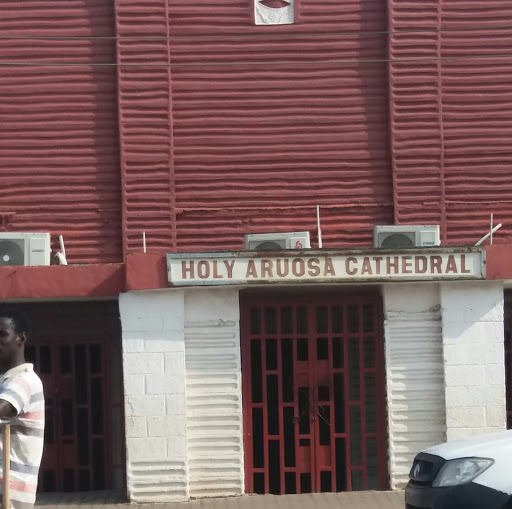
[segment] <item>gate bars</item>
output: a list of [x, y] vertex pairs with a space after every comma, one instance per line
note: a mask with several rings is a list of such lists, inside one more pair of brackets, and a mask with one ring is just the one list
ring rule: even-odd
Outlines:
[[311, 297], [249, 297], [242, 300], [242, 346], [245, 444], [246, 452], [246, 488], [249, 493], [299, 493], [387, 488], [386, 443], [383, 342], [380, 295], [327, 295]]

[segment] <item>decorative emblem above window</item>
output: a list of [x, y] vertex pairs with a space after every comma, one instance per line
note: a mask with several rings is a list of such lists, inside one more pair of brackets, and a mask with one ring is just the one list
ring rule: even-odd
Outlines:
[[255, 21], [256, 25], [279, 25], [294, 24], [294, 2], [298, 0], [254, 0], [255, 10]]

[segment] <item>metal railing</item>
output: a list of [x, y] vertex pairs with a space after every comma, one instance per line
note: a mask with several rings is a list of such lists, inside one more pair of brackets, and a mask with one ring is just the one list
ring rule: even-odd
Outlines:
[[2, 428], [3, 456], [3, 486], [2, 505], [2, 509], [10, 509], [10, 463], [11, 441], [11, 425], [10, 420], [4, 420], [0, 419], [0, 425]]

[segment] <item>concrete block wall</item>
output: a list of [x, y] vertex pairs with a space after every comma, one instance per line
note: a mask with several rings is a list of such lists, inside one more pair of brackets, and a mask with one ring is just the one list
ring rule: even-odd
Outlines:
[[389, 469], [392, 490], [403, 488], [408, 481], [408, 475], [415, 455], [422, 450], [445, 440], [446, 434], [442, 341], [441, 319], [439, 301], [439, 289], [437, 284], [420, 284], [402, 283], [385, 285], [383, 289], [385, 324], [385, 341], [388, 417], [389, 451]]
[[[132, 502], [186, 500], [192, 497], [241, 495], [244, 491], [243, 433], [238, 289], [211, 288], [200, 289], [130, 292], [119, 297], [123, 337], [128, 489]], [[404, 487], [414, 455], [433, 444], [506, 428], [503, 322], [503, 289], [501, 284], [489, 282], [452, 282], [446, 283], [404, 283], [383, 285], [389, 440], [389, 464], [392, 489]]]
[[443, 337], [444, 371], [447, 412], [447, 440], [456, 440], [465, 439], [486, 432], [502, 430], [506, 428], [504, 337], [504, 300], [503, 285], [499, 282], [460, 282], [456, 283], [442, 283], [441, 294]]
[[132, 502], [164, 502], [186, 500], [188, 496], [188, 475], [186, 414], [185, 352], [184, 329], [184, 291], [131, 292], [121, 295], [119, 300], [122, 332], [127, 458], [127, 481], [129, 497]]

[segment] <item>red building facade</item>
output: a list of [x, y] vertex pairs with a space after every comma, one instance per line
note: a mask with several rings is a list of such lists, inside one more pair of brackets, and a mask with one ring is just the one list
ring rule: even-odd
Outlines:
[[[410, 455], [429, 442], [464, 435], [447, 417], [444, 401], [430, 400], [438, 434], [416, 441], [406, 433], [394, 442], [400, 426], [387, 411], [395, 400], [393, 363], [402, 361], [393, 348], [403, 347], [402, 312], [417, 326], [417, 337], [435, 345], [440, 377], [421, 381], [436, 384], [450, 379], [449, 342], [437, 325], [456, 321], [461, 290], [456, 283], [409, 284], [402, 294], [389, 284], [339, 281], [307, 291], [299, 285], [297, 300], [283, 287], [269, 315], [252, 327], [252, 311], [264, 313], [270, 296], [243, 286], [229, 291], [169, 289], [165, 254], [243, 251], [245, 234], [309, 230], [313, 248], [319, 247], [316, 210], [320, 207], [323, 248], [342, 256], [352, 249], [372, 249], [374, 225], [440, 225], [442, 249], [473, 245], [489, 231], [490, 216], [503, 225], [486, 251], [485, 280], [471, 287], [494, 310], [503, 309], [503, 294], [512, 277], [507, 261], [512, 249], [512, 29], [502, 21], [512, 17], [512, 6], [505, 0], [487, 0], [483, 5], [455, 0], [377, 1], [294, 0], [294, 23], [276, 26], [255, 25], [254, 0], [136, 2], [129, 0], [3, 1], [0, 7], [0, 225], [3, 232], [50, 232], [54, 251], [59, 251], [58, 236], [63, 235], [69, 266], [33, 267], [0, 266], [0, 298], [13, 301], [36, 300], [28, 308], [39, 326], [33, 356], [48, 380], [52, 412], [68, 411], [52, 423], [56, 435], [75, 436], [71, 423], [81, 419], [85, 447], [61, 440], [51, 444], [41, 483], [45, 490], [118, 488], [125, 483], [132, 501], [165, 500], [269, 490], [273, 492], [401, 487]], [[352, 456], [340, 471], [338, 453], [322, 450], [322, 464], [305, 461], [315, 455], [308, 449], [301, 467], [281, 465], [282, 485], [270, 487], [268, 457], [262, 467], [249, 464], [256, 444], [248, 445], [254, 424], [249, 412], [267, 405], [240, 391], [241, 383], [258, 384], [258, 377], [283, 377], [284, 368], [259, 365], [257, 348], [292, 348], [308, 334], [322, 347], [309, 346], [289, 366], [303, 370], [308, 381], [295, 389], [305, 395], [336, 390], [317, 374], [348, 377], [348, 367], [330, 365], [337, 334], [369, 336], [374, 357], [365, 365], [363, 339], [352, 360], [361, 373], [358, 397], [316, 402], [334, 416], [338, 403], [349, 413], [356, 406], [362, 414], [352, 422], [354, 428], [377, 408], [375, 421], [363, 424], [359, 435], [344, 430], [322, 438], [313, 425], [301, 439], [325, 448], [322, 440], [356, 440], [350, 447], [377, 451], [359, 464]], [[213, 452], [203, 444], [218, 431], [200, 389], [217, 377], [216, 368], [232, 378], [217, 383], [219, 406], [232, 402], [232, 434]], [[319, 330], [293, 328], [293, 339], [274, 337], [270, 317], [290, 309], [307, 317]], [[101, 400], [106, 410], [100, 425], [85, 410], [87, 399], [99, 386], [118, 387]], [[335, 328], [335, 308], [348, 314], [357, 295], [356, 323], [371, 306], [371, 323]], [[218, 453], [227, 475], [213, 487], [206, 461]], [[60, 395], [79, 370], [91, 384], [83, 393]], [[125, 374], [126, 436], [118, 438], [123, 418], [121, 372], [106, 374], [110, 362]], [[147, 392], [158, 376], [171, 376], [179, 389]], [[275, 450], [291, 438], [282, 432], [264, 434], [262, 441]], [[503, 318], [488, 320], [477, 316], [475, 324], [492, 322], [492, 334], [503, 337]], [[147, 479], [155, 469], [162, 473], [167, 495]], [[504, 401], [482, 411], [505, 417]], [[490, 421], [472, 425], [470, 432], [503, 426]], [[210, 347], [218, 350], [218, 365], [200, 354]], [[146, 454], [166, 452], [148, 471]], [[38, 305], [41, 299], [57, 302], [70, 299], [64, 319], [61, 304]], [[299, 412], [303, 402], [290, 398], [287, 413]], [[365, 395], [365, 374], [379, 390]], [[257, 359], [242, 367], [240, 350]], [[494, 361], [503, 368], [505, 356], [503, 344]], [[402, 439], [411, 446], [403, 455], [397, 444]], [[63, 323], [63, 332], [55, 339], [55, 323]], [[219, 323], [230, 330], [217, 336]], [[212, 343], [200, 343], [206, 330]], [[326, 309], [317, 310], [316, 293]], [[389, 392], [379, 392], [385, 377]], [[418, 309], [407, 307], [417, 298]], [[165, 435], [172, 428], [183, 434]]]
[[120, 263], [128, 253], [141, 252], [142, 231], [146, 231], [148, 251], [210, 251], [242, 248], [244, 234], [272, 231], [316, 230], [316, 205], [321, 207], [324, 246], [332, 248], [370, 246], [375, 224], [441, 224], [443, 244], [471, 244], [487, 232], [491, 212], [504, 225], [495, 242], [507, 242], [512, 190], [509, 184], [511, 109], [507, 85], [510, 81], [510, 29], [495, 26], [510, 15], [508, 4], [495, 0], [478, 9], [455, 2], [383, 2], [360, 0], [346, 3], [300, 2], [294, 25], [266, 27], [252, 25], [250, 5], [230, 1], [212, 8], [207, 4], [107, 2], [5, 3], [2, 7], [1, 75], [2, 111], [2, 206], [4, 230], [18, 231], [44, 230], [65, 237], [71, 263]]

